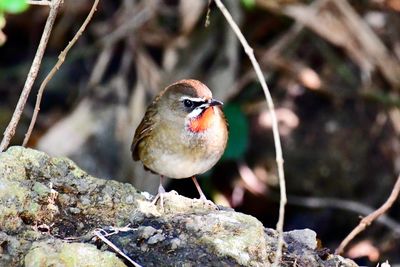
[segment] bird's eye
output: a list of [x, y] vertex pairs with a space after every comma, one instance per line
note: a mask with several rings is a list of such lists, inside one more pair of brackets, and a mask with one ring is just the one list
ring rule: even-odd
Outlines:
[[193, 106], [193, 102], [191, 100], [185, 99], [183, 102], [185, 107], [189, 108]]

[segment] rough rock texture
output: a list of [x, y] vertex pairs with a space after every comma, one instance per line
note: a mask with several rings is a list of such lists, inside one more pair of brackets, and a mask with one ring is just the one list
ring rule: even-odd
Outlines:
[[[0, 266], [131, 266], [129, 262], [111, 249], [102, 241], [93, 234], [95, 229], [103, 228], [103, 234], [112, 233], [106, 237], [139, 265], [148, 266], [267, 266], [274, 260], [277, 236], [275, 230], [267, 229], [254, 217], [223, 208], [216, 210], [211, 206], [205, 206], [202, 202], [186, 198], [171, 192], [165, 199], [164, 210], [151, 204], [145, 193], [141, 193], [128, 184], [91, 177], [66, 158], [52, 158], [44, 153], [19, 147], [12, 147], [6, 152], [0, 154]], [[285, 233], [285, 246], [281, 266], [357, 266], [350, 260], [329, 254], [326, 250], [317, 247], [316, 235], [312, 230], [305, 229]]]

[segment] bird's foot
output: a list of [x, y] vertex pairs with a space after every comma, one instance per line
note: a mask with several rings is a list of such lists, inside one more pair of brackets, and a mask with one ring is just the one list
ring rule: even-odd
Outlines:
[[168, 193], [165, 192], [161, 193], [159, 192], [154, 198], [151, 203], [156, 206], [157, 205], [157, 201], [160, 200], [160, 205], [162, 210], [164, 210], [164, 195]]
[[152, 204], [155, 205], [156, 205], [157, 201], [160, 200], [160, 205], [162, 210], [164, 210], [164, 195], [166, 195], [167, 194], [162, 184], [163, 180], [163, 176], [160, 177], [160, 182], [158, 190], [158, 194], [156, 195], [152, 201]]
[[204, 194], [201, 194], [199, 199], [197, 200], [199, 200], [204, 204], [202, 205], [212, 207], [216, 210], [220, 210], [219, 209], [218, 205], [217, 205], [213, 202], [210, 200], [206, 198]]
[[205, 195], [202, 191], [200, 186], [197, 181], [195, 177], [193, 175], [192, 179], [198, 191], [200, 196], [199, 200], [203, 203], [204, 206], [210, 206], [217, 210], [219, 209], [217, 205], [210, 200], [207, 199]]

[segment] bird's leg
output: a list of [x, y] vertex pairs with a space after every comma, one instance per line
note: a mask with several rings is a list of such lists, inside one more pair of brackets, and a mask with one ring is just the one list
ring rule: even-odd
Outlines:
[[192, 178], [192, 179], [200, 195], [200, 199], [203, 203], [213, 206], [217, 208], [217, 207], [212, 201], [207, 199], [200, 186], [196, 178], [195, 177], [194, 175]]
[[200, 200], [205, 204], [215, 207], [217, 209], [218, 209], [217, 205], [215, 205], [212, 201], [207, 199], [200, 186], [196, 178], [195, 177], [194, 175], [192, 178], [192, 179], [198, 191], [200, 196]]
[[200, 200], [207, 201], [207, 199], [204, 193], [203, 193], [201, 188], [196, 178], [195, 177], [194, 175], [192, 178], [192, 179], [200, 195]]
[[158, 200], [159, 198], [160, 200], [161, 208], [164, 209], [163, 203], [163, 199], [164, 195], [166, 192], [163, 186], [164, 175], [163, 177], [161, 174], [160, 178], [160, 182], [158, 190], [158, 194], [155, 197], [152, 202], [153, 205], [155, 205]]

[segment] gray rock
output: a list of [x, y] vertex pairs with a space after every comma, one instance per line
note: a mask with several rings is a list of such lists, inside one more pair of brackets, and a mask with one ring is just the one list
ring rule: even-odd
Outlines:
[[165, 240], [166, 239], [164, 235], [159, 233], [157, 233], [157, 234], [153, 236], [148, 239], [147, 243], [151, 245]]
[[284, 239], [288, 242], [292, 240], [302, 244], [304, 246], [314, 250], [317, 248], [317, 236], [315, 232], [309, 229], [304, 229], [300, 230], [296, 230], [290, 231], [285, 233]]
[[147, 239], [154, 235], [156, 232], [157, 234], [157, 229], [154, 228], [150, 226], [145, 226], [142, 230], [141, 236], [145, 239]]
[[[126, 261], [106, 245], [101, 239], [94, 237], [94, 230], [102, 227], [105, 237], [133, 260], [144, 266], [268, 266], [275, 258], [277, 235], [274, 229], [266, 229], [256, 218], [228, 209], [216, 210], [213, 206], [204, 205], [202, 201], [185, 198], [174, 193], [166, 194], [164, 202], [164, 211], [155, 206], [131, 185], [92, 177], [80, 169], [71, 161], [65, 158], [52, 158], [41, 152], [20, 147], [11, 147], [8, 151], [0, 154], [0, 246], [1, 250], [0, 266], [67, 266], [71, 263], [99, 266], [125, 266]], [[357, 266], [354, 262], [328, 253], [316, 247], [316, 234], [308, 229], [288, 232], [284, 235], [285, 243], [281, 266], [292, 266], [295, 261], [298, 266]]]

